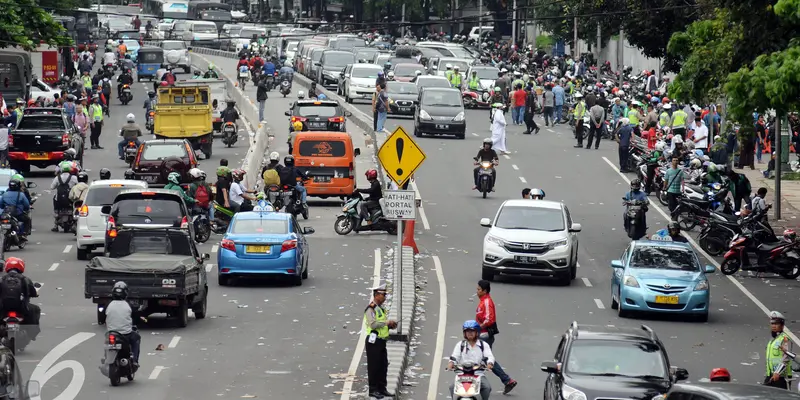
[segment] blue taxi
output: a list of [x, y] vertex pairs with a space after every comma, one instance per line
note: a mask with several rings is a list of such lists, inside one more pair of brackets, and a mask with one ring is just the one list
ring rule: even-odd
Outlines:
[[138, 52], [141, 46], [138, 40], [130, 39], [124, 39], [123, 41], [127, 48], [126, 55], [130, 55], [133, 62], [137, 62], [138, 56]]
[[230, 285], [233, 278], [245, 278], [251, 276], [289, 277], [295, 285], [300, 286], [303, 280], [308, 278], [309, 247], [306, 236], [315, 233], [313, 228], [300, 226], [292, 214], [275, 212], [270, 208], [255, 207], [254, 211], [240, 212], [234, 215], [220, 243], [218, 253], [218, 282], [220, 286]]
[[702, 266], [695, 252], [687, 243], [674, 242], [654, 235], [650, 240], [632, 241], [623, 253], [621, 259], [610, 261], [613, 272], [611, 282], [611, 308], [617, 310], [620, 317], [626, 317], [636, 312], [682, 314], [704, 322], [708, 320], [710, 305], [710, 286], [706, 274], [715, 272], [715, 268], [710, 265]]

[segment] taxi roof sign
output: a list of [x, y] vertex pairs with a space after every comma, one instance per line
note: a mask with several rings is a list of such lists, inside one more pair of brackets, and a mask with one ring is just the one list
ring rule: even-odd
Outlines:
[[422, 164], [426, 158], [425, 154], [403, 128], [398, 126], [395, 130], [386, 140], [381, 146], [378, 152], [378, 158], [384, 170], [387, 174], [398, 186], [402, 186], [414, 173]]

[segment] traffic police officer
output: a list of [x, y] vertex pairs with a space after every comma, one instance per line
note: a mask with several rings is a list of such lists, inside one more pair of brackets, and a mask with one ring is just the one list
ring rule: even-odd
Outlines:
[[386, 346], [389, 335], [389, 329], [397, 328], [397, 322], [387, 318], [387, 312], [382, 306], [386, 299], [386, 285], [382, 284], [373, 288], [373, 299], [365, 310], [364, 321], [365, 330], [367, 335], [365, 346], [367, 356], [368, 372], [369, 396], [380, 399], [386, 396], [394, 397], [393, 393], [388, 392], [387, 387], [388, 355]]
[[792, 379], [792, 370], [791, 365], [792, 361], [786, 354], [789, 350], [790, 341], [787, 335], [784, 331], [785, 323], [785, 319], [783, 315], [775, 310], [769, 313], [772, 339], [768, 342], [766, 350], [766, 376], [763, 384], [769, 386], [785, 389], [789, 389], [788, 381]]
[[453, 71], [451, 75], [449, 80], [450, 82], [452, 87], [460, 89], [462, 84], [462, 77], [460, 73], [459, 68], [458, 66], [454, 66]]

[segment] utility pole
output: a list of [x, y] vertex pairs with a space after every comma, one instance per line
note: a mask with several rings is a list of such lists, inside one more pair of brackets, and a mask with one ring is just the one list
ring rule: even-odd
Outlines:
[[573, 19], [573, 35], [574, 43], [573, 47], [574, 47], [573, 51], [574, 55], [573, 56], [575, 61], [577, 62], [579, 58], [579, 53], [578, 32], [578, 19], [576, 15]]
[[478, 25], [479, 29], [478, 32], [479, 36], [478, 41], [478, 48], [482, 50], [481, 44], [482, 46], [482, 35], [483, 31], [482, 29], [483, 25], [482, 24], [483, 4], [483, 0], [477, 0], [479, 5], [479, 14]]
[[516, 44], [517, 42], [517, 30], [518, 26], [517, 17], [517, 0], [513, 0], [512, 23], [512, 44]]
[[[534, 3], [533, 5], [533, 0], [528, 0], [528, 5], [531, 10], [531, 17], [533, 44], [534, 48], [536, 48], [537, 44], [536, 42], [538, 34], [538, 30], [536, 18], [536, 9]], [[527, 28], [528, 22], [526, 17], [526, 35], [527, 33]], [[527, 12], [526, 15], [527, 17]]]
[[600, 65], [600, 56], [602, 43], [601, 40], [602, 37], [601, 32], [601, 26], [599, 22], [598, 22], [596, 26], [596, 42], [594, 54], [595, 54], [595, 63], [596, 61], [598, 68]]
[[406, 28], [405, 21], [406, 7], [405, 3], [402, 4], [401, 19], [401, 36], [405, 37]]
[[777, 139], [775, 145], [775, 152], [777, 156], [775, 161], [775, 187], [774, 212], [776, 221], [781, 219], [781, 174], [783, 161], [782, 156], [782, 146], [781, 115], [777, 113], [775, 121], [775, 128], [776, 132], [775, 137]]
[[623, 55], [624, 47], [623, 40], [624, 42], [624, 29], [620, 28], [619, 34], [617, 42], [617, 68], [619, 80], [618, 85], [620, 88], [623, 84], [623, 70], [624, 64], [623, 66], [624, 59]]

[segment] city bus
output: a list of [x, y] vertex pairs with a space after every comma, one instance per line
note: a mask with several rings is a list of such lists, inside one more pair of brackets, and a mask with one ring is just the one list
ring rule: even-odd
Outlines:
[[190, 1], [188, 9], [188, 14], [187, 18], [191, 20], [199, 20], [213, 22], [216, 24], [218, 29], [222, 29], [223, 25], [231, 23], [233, 19], [232, 16], [232, 6], [229, 4], [206, 1]]

